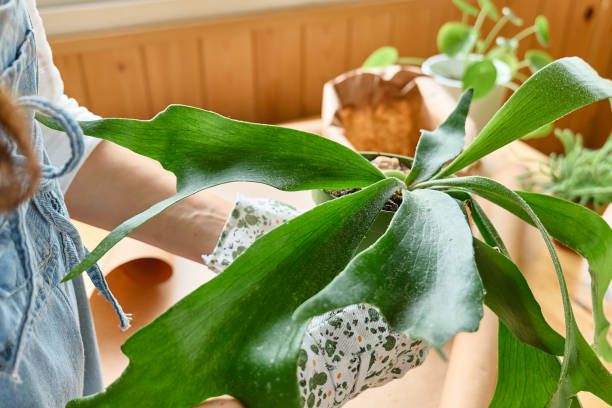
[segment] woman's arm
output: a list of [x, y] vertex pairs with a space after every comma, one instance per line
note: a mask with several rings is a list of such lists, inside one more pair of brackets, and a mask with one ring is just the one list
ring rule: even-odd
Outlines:
[[[175, 176], [162, 168], [158, 162], [135, 153], [111, 142], [103, 141], [95, 149], [87, 159], [75, 177], [65, 195], [65, 201], [72, 218], [104, 229], [111, 230], [130, 217], [139, 213], [156, 203], [176, 193]], [[195, 261], [202, 262], [201, 254], [212, 252], [232, 207], [231, 203], [213, 194], [204, 191], [180, 201], [146, 223], [130, 235], [134, 238]]]

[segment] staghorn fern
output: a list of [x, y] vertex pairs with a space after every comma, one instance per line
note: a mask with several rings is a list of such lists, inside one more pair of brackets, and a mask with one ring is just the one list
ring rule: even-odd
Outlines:
[[[473, 91], [463, 94], [456, 109], [439, 128], [422, 133], [409, 174], [384, 174], [361, 155], [322, 137], [286, 128], [237, 121], [188, 106], [171, 106], [149, 121], [110, 119], [80, 123], [85, 134], [109, 140], [156, 160], [177, 176], [177, 194], [122, 223], [63, 279], [71, 279], [86, 270], [123, 237], [177, 201], [209, 187], [233, 181], [261, 182], [286, 191], [358, 188], [362, 190], [326, 202], [263, 235], [222, 273], [190, 294], [126, 341], [121, 349], [130, 360], [128, 368], [103, 393], [70, 402], [68, 407], [191, 407], [210, 397], [231, 394], [250, 408], [303, 408], [296, 377], [301, 339], [311, 317], [352, 304], [366, 302], [378, 307], [392, 328], [439, 348], [457, 332], [477, 330], [485, 303], [499, 316], [499, 378], [491, 407], [575, 408], [577, 392], [588, 391], [612, 405], [612, 376], [595, 353], [612, 362], [612, 348], [606, 338], [610, 325], [603, 311], [603, 296], [612, 279], [612, 230], [601, 217], [579, 205], [548, 195], [513, 191], [486, 177], [455, 177], [458, 171], [517, 139], [581, 107], [612, 96], [612, 81], [600, 77], [588, 64], [577, 58], [565, 58], [547, 65], [525, 82], [487, 124], [476, 139], [463, 151], [466, 119]], [[548, 325], [520, 270], [510, 259], [501, 238], [474, 196], [491, 201], [539, 228], [551, 256], [563, 301], [565, 329], [562, 335]], [[550, 236], [587, 258], [591, 273], [594, 323], [593, 348], [578, 329], [561, 265]], [[386, 201], [401, 189], [402, 204], [376, 241], [360, 252], [358, 247], [380, 218]], [[49, 118], [37, 116], [42, 123], [58, 130], [62, 127]], [[475, 224], [467, 223], [467, 210]], [[479, 232], [484, 242], [472, 236]]]

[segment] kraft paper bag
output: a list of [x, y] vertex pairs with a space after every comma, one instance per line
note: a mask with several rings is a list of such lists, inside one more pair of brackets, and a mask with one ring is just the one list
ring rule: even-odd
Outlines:
[[[350, 146], [359, 151], [367, 151], [391, 153], [413, 157], [422, 130], [432, 130], [439, 126], [455, 108], [455, 101], [432, 79], [423, 75], [418, 67], [396, 65], [388, 67], [368, 70], [358, 69], [347, 72], [326, 83], [323, 90], [322, 112], [323, 132], [324, 136]], [[466, 125], [466, 145], [472, 142], [476, 136], [476, 129], [472, 120], [468, 118]]]

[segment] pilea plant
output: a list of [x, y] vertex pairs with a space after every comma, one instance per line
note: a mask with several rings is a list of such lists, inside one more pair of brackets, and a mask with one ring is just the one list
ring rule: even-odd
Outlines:
[[[363, 68], [372, 68], [388, 66], [394, 64], [424, 64], [424, 72], [462, 82], [463, 89], [474, 88], [474, 100], [489, 93], [497, 83], [514, 89], [518, 86], [509, 80], [513, 78], [521, 82], [528, 78], [519, 70], [528, 66], [533, 73], [553, 61], [548, 54], [540, 50], [529, 50], [525, 52], [524, 59], [519, 61], [517, 54], [519, 42], [534, 33], [542, 46], [549, 46], [549, 35], [548, 20], [543, 16], [538, 16], [532, 25], [520, 31], [510, 39], [498, 35], [502, 28], [509, 22], [516, 26], [523, 26], [523, 20], [516, 16], [510, 8], [503, 7], [501, 14], [490, 0], [478, 0], [478, 8], [462, 0], [453, 0], [454, 4], [462, 11], [462, 22], [446, 22], [440, 29], [437, 36], [438, 50], [448, 58], [433, 57], [427, 60], [416, 58], [400, 57], [396, 48], [388, 46], [382, 47], [373, 52], [363, 64]], [[485, 36], [482, 30], [483, 23], [487, 17], [497, 22]], [[502, 68], [508, 70], [506, 79], [500, 77]], [[473, 25], [467, 25], [470, 17], [475, 17]], [[506, 68], [500, 62], [505, 64]]]
[[612, 133], [605, 144], [599, 149], [592, 150], [584, 147], [581, 134], [575, 134], [569, 129], [556, 129], [555, 134], [561, 141], [565, 150], [564, 154], [553, 154], [539, 165], [538, 170], [527, 173], [521, 176], [522, 181], [525, 189], [551, 194], [585, 205], [592, 206], [596, 211], [600, 211], [607, 205], [612, 202]]
[[[124, 236], [175, 202], [205, 188], [232, 181], [260, 182], [285, 190], [361, 188], [357, 192], [323, 203], [259, 238], [221, 274], [200, 287], [127, 340], [122, 349], [131, 361], [122, 376], [102, 393], [70, 402], [69, 407], [120, 406], [193, 406], [212, 396], [232, 394], [248, 407], [302, 408], [296, 374], [299, 349], [307, 323], [313, 316], [351, 304], [367, 302], [378, 307], [394, 329], [439, 348], [457, 332], [477, 330], [485, 302], [499, 317], [499, 378], [491, 407], [579, 407], [576, 392], [587, 391], [612, 404], [612, 378], [595, 353], [611, 361], [612, 351], [606, 339], [609, 325], [603, 312], [603, 297], [612, 277], [612, 230], [597, 214], [577, 204], [546, 195], [513, 191], [490, 179], [478, 176], [456, 177], [458, 171], [508, 143], [589, 103], [612, 97], [612, 81], [600, 78], [588, 64], [577, 58], [565, 58], [545, 66], [519, 88], [468, 147], [461, 152], [472, 91], [468, 89], [449, 118], [436, 131], [423, 131], [409, 175], [384, 174], [356, 152], [319, 136], [285, 128], [231, 120], [211, 112], [185, 106], [171, 106], [151, 120], [107, 119], [80, 123], [86, 134], [108, 140], [155, 159], [176, 175], [178, 194], [125, 221], [64, 278], [68, 280], [85, 271]], [[510, 258], [501, 239], [474, 196], [490, 200], [538, 228], [552, 257], [563, 300], [565, 323], [564, 336], [548, 325], [524, 277]], [[582, 254], [590, 262], [595, 328], [594, 349], [578, 330], [562, 270], [550, 236]], [[400, 190], [403, 200], [383, 236], [359, 253], [356, 249], [388, 199]], [[58, 130], [60, 125], [40, 115], [38, 120]], [[484, 240], [474, 238], [472, 228], [479, 231]]]

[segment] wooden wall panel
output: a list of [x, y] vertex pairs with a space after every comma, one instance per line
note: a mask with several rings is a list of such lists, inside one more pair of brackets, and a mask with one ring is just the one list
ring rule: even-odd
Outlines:
[[364, 15], [356, 16], [350, 19], [349, 46], [348, 50], [349, 68], [351, 69], [360, 67], [368, 56], [376, 49], [391, 43], [392, 35], [392, 15], [388, 12], [369, 15]]
[[253, 71], [253, 50], [250, 30], [228, 30], [209, 34], [204, 34], [202, 44], [202, 54], [203, 72], [206, 90], [205, 107], [209, 109], [213, 109], [219, 113], [231, 117], [251, 121], [255, 120], [255, 91]]
[[67, 54], [58, 56], [54, 55], [54, 63], [63, 77], [67, 79], [64, 84], [64, 93], [75, 99], [83, 106], [90, 106], [90, 99], [88, 93], [81, 55], [76, 53], [74, 54]]
[[[609, 42], [612, 37], [612, 2], [608, 1], [586, 0], [577, 0], [572, 3], [573, 8], [569, 16], [567, 27], [571, 27], [570, 33], [565, 37], [564, 55], [576, 55], [586, 60], [601, 74], [610, 76], [612, 70], [609, 64], [610, 56], [603, 52], [602, 45], [607, 45], [608, 51], [610, 47]], [[561, 123], [572, 129], [578, 129], [588, 136], [585, 145], [592, 147], [600, 146], [608, 136], [611, 129], [605, 129], [599, 131], [593, 127], [599, 112], [607, 108], [610, 116], [609, 101], [603, 101], [596, 104], [583, 108], [578, 115], [573, 115]], [[585, 37], [592, 40], [584, 41]]]
[[152, 114], [144, 64], [140, 47], [127, 47], [101, 51], [84, 52], [82, 58], [88, 92], [91, 98], [89, 108], [96, 114], [107, 117], [127, 117], [143, 119], [148, 119]]
[[[571, 7], [568, 20], [566, 20], [566, 34], [563, 43], [564, 43], [563, 52], [567, 55], [577, 55], [587, 59], [589, 57], [597, 59], [597, 55], [591, 55], [593, 48], [590, 41], [585, 41], [585, 38], [595, 38], [600, 29], [602, 20], [604, 16], [601, 13], [601, 6], [603, 6], [603, 2], [596, 0], [575, 0], [571, 3]], [[591, 60], [591, 64], [597, 69], [595, 60]], [[595, 45], [600, 46], [600, 44]]]
[[257, 120], [267, 123], [276, 123], [290, 120], [303, 116], [302, 103], [302, 84], [301, 79], [302, 63], [301, 30], [299, 26], [288, 24], [274, 26], [256, 29], [253, 34], [255, 59], [255, 112]]
[[[449, 21], [461, 21], [461, 11], [452, 4], [452, 0], [420, 0], [414, 2], [416, 7], [426, 8], [430, 8], [435, 12], [433, 13], [432, 26], [428, 29], [433, 31], [436, 36], [439, 28], [445, 23]], [[432, 52], [437, 54], [437, 47], [435, 47]], [[474, 4], [477, 2], [471, 2]]]
[[158, 112], [164, 109], [168, 104], [183, 104], [195, 106], [204, 106], [203, 91], [201, 76], [200, 51], [199, 39], [191, 37], [176, 41], [158, 42], [144, 45], [144, 56], [148, 82], [147, 86], [150, 92], [151, 100], [151, 108], [153, 112]]
[[[591, 126], [591, 133], [589, 139], [592, 143], [594, 140], [597, 146], [601, 146], [612, 134], [612, 101], [606, 100], [598, 103], [598, 112]], [[612, 53], [608, 56], [609, 58], [607, 69], [600, 72], [608, 72], [607, 78], [612, 78]], [[610, 2], [608, 12], [612, 15], [612, 2]], [[608, 25], [612, 25], [612, 21], [608, 20]], [[608, 38], [612, 38], [612, 31], [608, 37]]]
[[432, 30], [432, 14], [434, 14], [435, 10], [423, 7], [417, 2], [412, 2], [398, 8], [397, 12], [393, 13], [392, 29], [392, 43], [398, 50], [400, 54], [405, 57], [414, 57], [425, 58], [431, 55], [432, 50], [438, 49], [436, 45], [437, 29]]
[[[523, 0], [509, 0], [506, 4], [519, 16], [523, 19], [523, 27], [517, 27], [509, 23], [502, 32], [508, 37], [512, 37], [526, 27], [532, 25], [535, 20], [536, 16], [540, 14], [540, 8], [542, 0], [531, 0], [527, 1]], [[519, 56], [522, 57], [525, 51], [531, 49], [541, 49], [542, 47], [538, 42], [534, 34], [520, 41], [519, 52]]]
[[[587, 61], [603, 76], [612, 77], [612, 49], [608, 44], [612, 34], [612, 0], [576, 0], [563, 4], [556, 0], [543, 0], [539, 14], [547, 15], [551, 23], [551, 54], [557, 58], [565, 56], [579, 56]], [[583, 134], [586, 146], [594, 148], [601, 146], [608, 137], [612, 129], [610, 125], [611, 117], [610, 105], [608, 101], [602, 101], [584, 108], [558, 121], [557, 126], [561, 128], [568, 128]], [[562, 151], [561, 143], [551, 136], [546, 139], [530, 142], [534, 146], [547, 151]]]
[[[444, 22], [462, 18], [450, 0], [364, 0], [354, 2], [201, 21], [157, 27], [128, 29], [119, 31], [51, 39], [55, 60], [65, 79], [67, 93], [99, 115], [147, 118], [173, 102], [203, 107], [239, 119], [274, 123], [320, 114], [323, 83], [339, 74], [360, 65], [369, 54], [380, 46], [389, 44], [398, 48], [403, 57], [425, 57], [437, 53], [436, 41], [437, 31]], [[569, 55], [578, 55], [593, 65], [602, 76], [612, 77], [612, 48], [608, 45], [612, 34], [612, 0], [494, 0], [499, 7], [509, 6], [530, 25], [538, 14], [545, 14], [550, 20], [552, 45], [546, 50], [556, 58]], [[569, 127], [584, 134], [587, 147], [601, 145], [610, 132], [612, 120], [608, 102], [603, 102], [571, 115], [559, 122], [559, 126]], [[530, 142], [544, 151], [561, 150], [554, 137]], [[541, 48], [533, 36], [522, 44], [520, 55], [528, 48]], [[513, 36], [521, 29], [509, 24], [501, 33], [507, 36]], [[494, 24], [488, 18], [482, 30], [486, 33]]]
[[322, 87], [325, 82], [340, 74], [348, 69], [348, 54], [347, 50], [348, 40], [348, 22], [346, 18], [307, 24], [304, 30], [304, 96], [303, 103], [305, 115], [313, 115], [320, 114], [321, 109]]
[[550, 53], [553, 57], [558, 58], [564, 56], [564, 49], [566, 42], [566, 36], [572, 35], [573, 30], [568, 30], [568, 22], [572, 12], [571, 2], [566, 2], [562, 4], [557, 0], [543, 0], [539, 10], [539, 14], [546, 16], [550, 23], [550, 35], [551, 41], [550, 46], [546, 51]]

